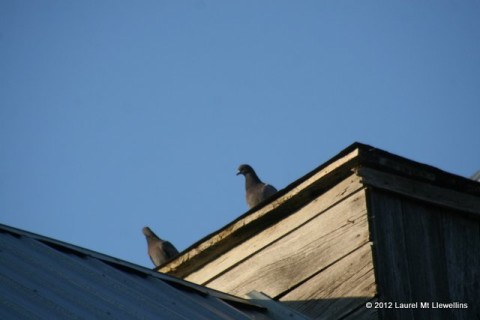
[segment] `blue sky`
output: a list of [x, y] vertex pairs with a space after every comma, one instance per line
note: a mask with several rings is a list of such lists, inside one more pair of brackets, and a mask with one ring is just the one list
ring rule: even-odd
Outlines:
[[281, 189], [323, 163], [356, 140], [459, 175], [470, 176], [480, 168], [480, 1], [185, 1], [26, 1], [2, 0], [0, 10], [0, 222], [150, 267], [141, 228], [146, 225], [182, 250], [246, 212], [243, 177], [234, 176], [239, 163], [250, 163], [262, 179]]

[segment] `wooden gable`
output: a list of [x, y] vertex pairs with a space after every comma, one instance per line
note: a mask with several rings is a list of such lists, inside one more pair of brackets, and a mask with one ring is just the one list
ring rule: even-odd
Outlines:
[[[313, 318], [324, 319], [466, 319], [479, 314], [479, 308], [473, 303], [480, 300], [480, 183], [447, 173], [432, 167], [405, 159], [366, 145], [355, 143], [335, 157], [277, 193], [271, 200], [261, 204], [218, 231], [199, 241], [159, 270], [205, 286], [239, 296], [246, 296], [253, 291], [259, 291]], [[421, 301], [466, 303], [469, 307], [445, 310], [434, 308], [366, 308], [366, 303], [386, 302], [397, 303], [409, 303]]]

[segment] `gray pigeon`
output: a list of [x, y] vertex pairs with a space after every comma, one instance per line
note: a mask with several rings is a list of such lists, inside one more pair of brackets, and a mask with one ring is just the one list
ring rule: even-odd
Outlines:
[[168, 241], [161, 240], [149, 227], [143, 227], [142, 231], [146, 238], [148, 247], [148, 254], [153, 264], [157, 267], [176, 256], [178, 254], [178, 250]]
[[237, 175], [241, 174], [245, 176], [246, 198], [247, 203], [250, 209], [271, 196], [277, 192], [277, 189], [271, 185], [263, 183], [258, 177], [252, 167], [246, 164], [241, 164], [238, 169]]

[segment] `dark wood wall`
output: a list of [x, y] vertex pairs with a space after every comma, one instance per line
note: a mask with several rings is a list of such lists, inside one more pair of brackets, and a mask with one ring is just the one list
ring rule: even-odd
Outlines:
[[[367, 193], [371, 234], [373, 242], [373, 252], [378, 294], [378, 301], [394, 303], [393, 308], [378, 309], [381, 319], [480, 319], [480, 219], [462, 212], [435, 205], [370, 187]], [[417, 308], [399, 309], [400, 303], [413, 303], [416, 302], [430, 302], [429, 308], [422, 308], [419, 303]], [[467, 304], [469, 308], [434, 308], [435, 303], [450, 303]]]

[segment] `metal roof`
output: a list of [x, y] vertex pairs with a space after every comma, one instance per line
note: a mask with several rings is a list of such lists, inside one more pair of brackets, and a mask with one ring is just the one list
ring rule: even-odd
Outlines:
[[117, 259], [78, 247], [0, 224], [0, 319], [194, 319], [275, 319], [267, 309], [251, 301], [232, 296], [163, 274]]

